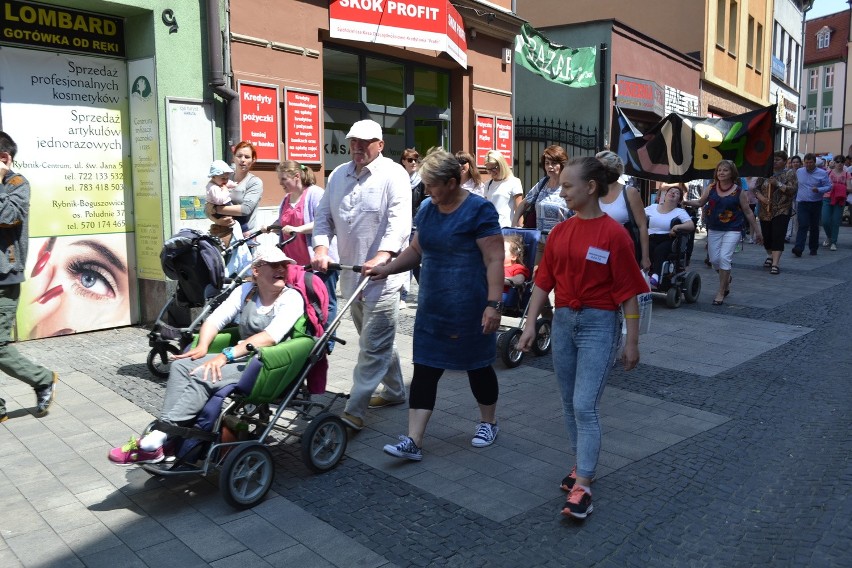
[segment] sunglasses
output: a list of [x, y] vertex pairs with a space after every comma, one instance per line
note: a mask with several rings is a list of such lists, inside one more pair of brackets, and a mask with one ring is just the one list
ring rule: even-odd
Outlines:
[[284, 268], [290, 263], [286, 262], [268, 262], [264, 261], [255, 265], [256, 267], [265, 266], [270, 266], [274, 270]]
[[500, 169], [499, 168], [498, 166], [490, 166], [492, 167], [486, 166], [485, 169], [488, 172], [496, 172]]
[[418, 159], [416, 158], [408, 158], [404, 160], [409, 163], [414, 163], [418, 162]]

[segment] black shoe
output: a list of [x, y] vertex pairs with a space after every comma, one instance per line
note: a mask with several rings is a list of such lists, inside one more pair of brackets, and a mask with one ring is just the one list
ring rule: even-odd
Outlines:
[[812, 256], [816, 256], [818, 253], [818, 251], [816, 250], [811, 250], [809, 254]]
[[43, 417], [47, 415], [50, 407], [55, 397], [56, 386], [58, 382], [58, 376], [54, 371], [52, 383], [46, 386], [35, 389], [37, 401], [35, 416], [38, 417]]
[[797, 257], [801, 257], [802, 255], [802, 249], [799, 249], [794, 247], [792, 250], [793, 255]]

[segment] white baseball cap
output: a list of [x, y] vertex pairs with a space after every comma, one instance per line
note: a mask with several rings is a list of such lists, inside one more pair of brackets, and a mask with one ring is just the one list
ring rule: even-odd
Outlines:
[[365, 140], [371, 140], [375, 139], [379, 140], [383, 140], [382, 128], [378, 123], [372, 120], [362, 120], [353, 124], [346, 136], [346, 139], [355, 138]]
[[216, 160], [211, 163], [209, 174], [210, 177], [215, 176], [222, 175], [228, 173], [233, 173], [234, 171], [231, 166], [222, 160]]
[[288, 263], [295, 263], [295, 260], [287, 256], [279, 247], [272, 245], [264, 245], [257, 247], [252, 260], [252, 266], [255, 267], [263, 264], [287, 262]]

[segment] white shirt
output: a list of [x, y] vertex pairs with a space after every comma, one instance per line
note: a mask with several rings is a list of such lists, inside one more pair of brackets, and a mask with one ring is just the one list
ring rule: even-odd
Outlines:
[[683, 208], [676, 208], [667, 213], [663, 213], [658, 210], [658, 205], [654, 204], [645, 208], [645, 212], [649, 222], [649, 235], [654, 234], [670, 234], [672, 221], [677, 218], [680, 223], [686, 223], [692, 219], [689, 215]]
[[483, 183], [476, 184], [473, 178], [469, 178], [469, 179], [461, 184], [461, 188], [466, 190], [473, 194], [483, 197], [485, 196], [485, 187]]
[[522, 184], [518, 178], [512, 176], [502, 180], [492, 180], [487, 183], [485, 196], [495, 207], [498, 213], [499, 219], [499, 223], [501, 227], [512, 227], [511, 223], [515, 209], [515, 197], [523, 194]]
[[[265, 330], [278, 344], [287, 335], [299, 318], [305, 314], [304, 302], [300, 293], [292, 288], [285, 288], [271, 306], [264, 311], [271, 309], [275, 315]], [[234, 290], [222, 304], [210, 314], [207, 321], [213, 323], [220, 331], [232, 321], [238, 322], [239, 316], [243, 308], [247, 295], [255, 284], [247, 283]], [[259, 294], [255, 294], [252, 300], [260, 312], [265, 310], [260, 303]]]
[[[355, 175], [355, 162], [348, 162], [335, 168], [328, 178], [325, 192], [315, 212], [313, 236], [313, 246], [328, 246], [331, 237], [336, 235], [340, 262], [346, 265], [360, 265], [371, 259], [380, 251], [401, 252], [407, 245], [411, 233], [412, 221], [412, 198], [409, 175], [401, 165], [379, 154], [375, 160], [363, 167], [359, 177]], [[364, 292], [364, 299], [368, 301], [378, 301], [396, 294], [408, 277], [407, 272], [368, 284]], [[351, 297], [361, 277], [352, 271], [343, 271], [340, 278], [342, 296]]]

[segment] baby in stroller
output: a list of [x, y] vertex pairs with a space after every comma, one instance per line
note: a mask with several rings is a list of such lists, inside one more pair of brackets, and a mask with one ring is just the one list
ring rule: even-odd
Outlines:
[[514, 305], [518, 302], [517, 294], [517, 290], [523, 288], [523, 284], [528, 280], [531, 274], [530, 270], [524, 263], [524, 242], [522, 237], [517, 234], [504, 235], [504, 287], [503, 300], [504, 306], [509, 305]]
[[[305, 313], [305, 304], [300, 292], [287, 286], [289, 264], [294, 262], [277, 247], [267, 246], [257, 248], [252, 261], [253, 282], [244, 284], [235, 290], [208, 318], [201, 327], [196, 346], [176, 356], [171, 366], [159, 422], [180, 427], [191, 425], [210, 398], [220, 390], [239, 381], [248, 364], [245, 359], [254, 349], [277, 344], [287, 337], [297, 322]], [[158, 463], [164, 459], [163, 445], [167, 437], [164, 431], [154, 430], [141, 439], [131, 438], [130, 442], [109, 452], [109, 460], [120, 465]], [[233, 321], [239, 323], [240, 342], [235, 346], [225, 348], [221, 353], [207, 354], [217, 333]]]

